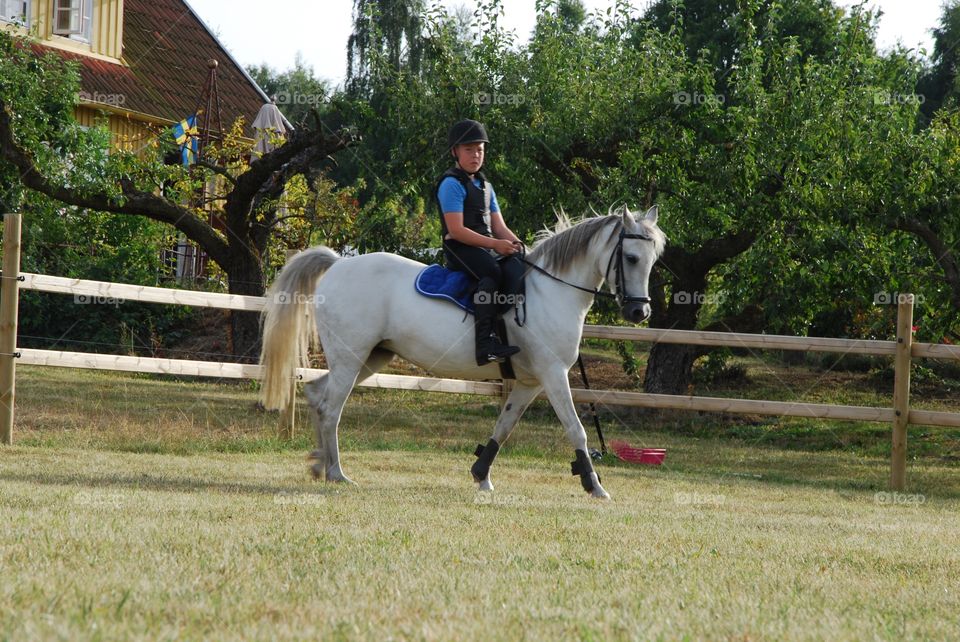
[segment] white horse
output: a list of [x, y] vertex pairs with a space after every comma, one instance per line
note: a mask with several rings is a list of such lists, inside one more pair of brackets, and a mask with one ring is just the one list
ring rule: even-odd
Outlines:
[[[288, 402], [295, 370], [319, 338], [330, 372], [304, 386], [316, 426], [317, 450], [312, 453], [314, 476], [331, 481], [350, 482], [341, 469], [337, 430], [343, 406], [356, 383], [379, 371], [397, 354], [437, 376], [477, 380], [500, 379], [498, 364], [475, 364], [473, 323], [452, 303], [417, 295], [412, 284], [425, 265], [387, 252], [343, 258], [324, 246], [305, 251], [290, 259], [269, 291], [263, 318], [263, 343], [261, 363], [264, 367], [262, 402], [269, 409], [281, 408]], [[572, 400], [567, 374], [577, 358], [585, 317], [596, 295], [611, 296], [598, 288], [606, 281], [626, 320], [637, 324], [650, 316], [648, 277], [667, 240], [658, 227], [656, 206], [639, 219], [624, 206], [615, 213], [591, 217], [572, 224], [563, 214], [554, 230], [544, 232], [526, 258], [531, 267], [526, 278], [526, 322], [520, 327], [512, 314], [507, 314], [508, 341], [522, 350], [511, 359], [517, 379], [486, 446], [479, 446], [471, 472], [480, 490], [493, 490], [488, 468], [531, 401], [544, 389], [575, 451], [574, 473], [580, 475], [583, 488], [595, 498], [609, 498], [591, 464], [585, 431]]]

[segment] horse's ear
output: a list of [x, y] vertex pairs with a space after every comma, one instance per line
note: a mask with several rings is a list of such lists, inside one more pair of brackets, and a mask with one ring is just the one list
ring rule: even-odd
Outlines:
[[622, 204], [617, 207], [614, 213], [621, 217], [624, 225], [628, 226], [634, 222], [633, 218], [629, 209], [626, 204]]
[[647, 211], [643, 219], [653, 225], [657, 224], [658, 216], [658, 206], [654, 205]]

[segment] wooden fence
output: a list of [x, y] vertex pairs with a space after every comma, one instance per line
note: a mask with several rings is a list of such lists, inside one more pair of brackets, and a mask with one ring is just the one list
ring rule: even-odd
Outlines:
[[[624, 341], [657, 342], [742, 348], [847, 353], [893, 357], [896, 366], [892, 407], [868, 407], [776, 401], [651, 394], [623, 391], [573, 389], [573, 399], [578, 403], [602, 403], [612, 405], [891, 423], [893, 444], [890, 483], [893, 490], [905, 489], [907, 425], [960, 427], [960, 413], [910, 409], [910, 374], [912, 358], [960, 359], [960, 346], [912, 342], [913, 295], [900, 295], [898, 302], [897, 337], [895, 341], [859, 340], [585, 325], [583, 337]], [[261, 370], [259, 365], [125, 356], [15, 348], [18, 289], [70, 294], [80, 302], [148, 302], [256, 312], [263, 310], [265, 298], [180, 290], [19, 273], [20, 216], [15, 214], [5, 215], [3, 269], [0, 293], [0, 424], [4, 444], [12, 443], [16, 359], [23, 364], [223, 378], [259, 379]], [[495, 396], [502, 395], [505, 388], [499, 383], [383, 374], [375, 374], [358, 385], [370, 387]], [[298, 369], [292, 381], [309, 381], [324, 375], [325, 369]], [[292, 407], [281, 418], [281, 434], [292, 437]]]

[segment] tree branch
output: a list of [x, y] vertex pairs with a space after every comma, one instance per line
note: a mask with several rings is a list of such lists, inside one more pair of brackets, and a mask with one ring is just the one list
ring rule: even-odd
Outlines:
[[20, 147], [13, 135], [10, 115], [4, 102], [0, 98], [0, 158], [12, 164], [20, 172], [20, 181], [27, 187], [61, 202], [83, 208], [120, 214], [142, 216], [171, 225], [202, 247], [212, 259], [223, 266], [228, 258], [228, 245], [210, 225], [197, 217], [189, 210], [152, 193], [137, 190], [130, 181], [121, 181], [122, 203], [104, 193], [82, 194], [73, 189], [54, 184], [38, 170], [30, 153]]
[[202, 160], [196, 161], [196, 165], [203, 167], [225, 178], [229, 182], [234, 185], [236, 185], [236, 178], [232, 176], [226, 168], [222, 166]]
[[945, 280], [951, 289], [951, 303], [955, 310], [960, 310], [960, 267], [955, 253], [926, 222], [918, 218], [903, 215], [896, 217], [890, 224], [891, 228], [915, 235], [925, 243], [932, 253], [936, 262], [942, 269]]

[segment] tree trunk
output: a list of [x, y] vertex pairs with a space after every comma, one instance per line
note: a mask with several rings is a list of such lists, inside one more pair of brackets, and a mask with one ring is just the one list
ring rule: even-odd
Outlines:
[[[259, 313], [233, 310], [230, 313], [230, 342], [232, 354], [240, 361], [246, 363], [256, 363], [259, 359], [261, 345]], [[244, 251], [239, 258], [235, 256], [226, 269], [228, 278], [228, 290], [230, 294], [253, 296], [263, 296], [265, 289], [265, 275], [259, 260]]]
[[[692, 252], [679, 247], [668, 247], [661, 257], [651, 278], [651, 293], [654, 300], [650, 327], [689, 330], [697, 329], [698, 316], [706, 296], [707, 275], [717, 265], [733, 258], [749, 248], [757, 237], [752, 230], [743, 230], [707, 241], [697, 250]], [[650, 352], [644, 380], [644, 389], [646, 393], [686, 394], [692, 382], [692, 366], [697, 357], [705, 353], [703, 347], [678, 344], [656, 344]], [[671, 300], [666, 301], [665, 286], [668, 282], [671, 287]]]
[[[655, 300], [654, 311], [650, 321], [650, 327], [690, 330], [695, 329], [698, 315], [702, 304], [706, 282], [705, 275], [693, 275], [675, 271], [671, 301], [666, 300], [662, 279], [656, 278], [659, 286], [652, 288]], [[649, 355], [644, 381], [644, 391], [653, 394], [686, 394], [692, 382], [692, 366], [697, 357], [702, 354], [702, 347], [678, 344], [658, 343], [653, 346]], [[665, 271], [658, 268], [656, 276], [660, 277]]]
[[695, 346], [659, 343], [653, 346], [650, 352], [644, 382], [644, 392], [654, 394], [687, 394], [692, 381], [692, 367], [695, 360], [701, 351]]

